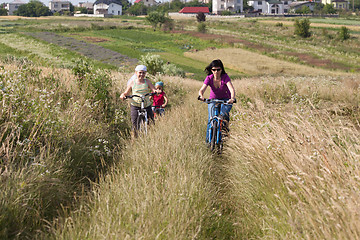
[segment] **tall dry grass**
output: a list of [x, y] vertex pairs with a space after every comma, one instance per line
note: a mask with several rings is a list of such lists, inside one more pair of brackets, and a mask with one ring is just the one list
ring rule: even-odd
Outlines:
[[221, 206], [219, 207], [217, 201], [218, 188], [213, 184], [217, 176], [213, 176], [215, 165], [212, 157], [204, 145], [204, 133], [206, 118], [206, 106], [200, 107], [195, 95], [182, 106], [167, 112], [165, 116], [157, 122], [148, 135], [131, 141], [127, 145], [123, 153], [115, 158], [118, 163], [111, 173], [103, 177], [102, 181], [93, 189], [89, 202], [85, 202], [82, 209], [65, 219], [55, 231], [56, 239], [195, 239], [208, 239], [208, 237], [218, 235], [219, 239], [232, 233], [231, 227], [227, 226], [228, 219], [221, 215]]
[[359, 186], [359, 163], [360, 143], [358, 106], [359, 102], [359, 82], [356, 76], [349, 78], [338, 78], [322, 77], [285, 79], [281, 78], [244, 79], [236, 85], [239, 92], [243, 94], [242, 101], [237, 106], [232, 128], [232, 137], [226, 152], [228, 163], [227, 170], [228, 180], [231, 185], [228, 197], [229, 202], [237, 213], [236, 229], [237, 235], [246, 238], [275, 239], [358, 239], [360, 234], [359, 209]]
[[[109, 92], [107, 106], [114, 106], [113, 114], [110, 108], [104, 108], [104, 102], [96, 101], [77, 85], [76, 78], [70, 71], [62, 69], [49, 69], [37, 67], [29, 61], [14, 58], [12, 64], [0, 63], [0, 101], [1, 105], [0, 114], [0, 183], [1, 187], [0, 196], [0, 239], [33, 239], [46, 230], [46, 226], [64, 210], [72, 206], [74, 199], [83, 194], [83, 190], [89, 188], [89, 179], [95, 181], [98, 177], [99, 173], [105, 171], [112, 163], [112, 154], [120, 150], [115, 145], [119, 146], [129, 126], [124, 114], [121, 110], [127, 106], [123, 103], [118, 103], [110, 96], [115, 93]], [[114, 117], [109, 121], [110, 113]], [[103, 111], [109, 109], [109, 112]]]

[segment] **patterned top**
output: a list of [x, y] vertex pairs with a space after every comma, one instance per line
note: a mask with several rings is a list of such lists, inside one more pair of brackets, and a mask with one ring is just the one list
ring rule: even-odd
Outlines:
[[[141, 84], [137, 84], [136, 81], [137, 83], [136, 79], [132, 88], [132, 95], [140, 95], [138, 96], [144, 95], [147, 93], [149, 93], [149, 88], [147, 82], [146, 82], [147, 80], [145, 78], [145, 83]], [[131, 105], [138, 107], [141, 107], [141, 98], [137, 97], [133, 97], [132, 100]], [[149, 98], [149, 96], [148, 95], [145, 99], [144, 106], [145, 108], [151, 105], [152, 104]]]

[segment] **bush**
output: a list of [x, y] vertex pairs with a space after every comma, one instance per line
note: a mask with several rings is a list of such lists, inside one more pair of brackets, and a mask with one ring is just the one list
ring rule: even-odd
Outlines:
[[164, 65], [164, 61], [161, 59], [159, 55], [156, 55], [149, 54], [141, 56], [140, 61], [140, 63], [146, 65], [148, 73], [154, 75], [159, 72], [162, 72], [162, 66]]
[[227, 11], [222, 11], [221, 14], [223, 16], [229, 16], [233, 14], [231, 12], [226, 10]]
[[172, 76], [179, 76], [183, 77], [185, 76], [185, 72], [180, 68], [179, 68], [175, 65], [174, 64], [166, 63], [161, 59], [159, 55], [153, 55], [149, 53], [148, 54], [144, 56], [143, 54], [140, 59], [140, 63], [146, 65], [147, 67], [148, 72], [153, 75], [156, 75], [157, 73], [161, 73]]
[[182, 69], [173, 64], [164, 64], [162, 68], [163, 69], [163, 73], [170, 76], [178, 76], [185, 77], [185, 71]]
[[205, 33], [206, 31], [206, 24], [202, 22], [203, 23], [199, 23], [197, 27], [198, 32]]
[[196, 16], [198, 22], [205, 22], [206, 20], [206, 15], [202, 12], [198, 12]]
[[295, 30], [294, 34], [301, 37], [306, 38], [311, 36], [310, 29], [310, 21], [307, 19], [300, 20], [296, 19], [295, 22], [294, 27], [295, 25]]
[[350, 37], [349, 29], [346, 27], [342, 26], [340, 29], [339, 36], [340, 40], [344, 41], [345, 40], [349, 39]]

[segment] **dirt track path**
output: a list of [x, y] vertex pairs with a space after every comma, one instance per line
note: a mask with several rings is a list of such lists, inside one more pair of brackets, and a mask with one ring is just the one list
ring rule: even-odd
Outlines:
[[119, 67], [124, 67], [133, 66], [137, 64], [138, 60], [119, 53], [94, 44], [88, 43], [84, 41], [80, 41], [76, 39], [69, 37], [62, 36], [51, 32], [30, 32], [26, 34], [38, 39], [44, 40], [45, 41], [68, 49], [72, 51], [75, 51], [87, 57], [109, 64]]

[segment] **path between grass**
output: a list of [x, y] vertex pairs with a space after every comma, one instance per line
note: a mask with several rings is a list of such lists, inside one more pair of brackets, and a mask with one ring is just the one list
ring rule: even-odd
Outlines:
[[100, 46], [98, 45], [89, 43], [84, 41], [80, 41], [73, 38], [69, 37], [62, 36], [51, 32], [28, 32], [27, 35], [40, 39], [47, 42], [55, 44], [68, 49], [79, 53], [87, 57], [109, 64], [119, 67], [126, 67], [135, 66], [138, 62], [138, 60], [134, 58], [130, 58], [127, 56]]

